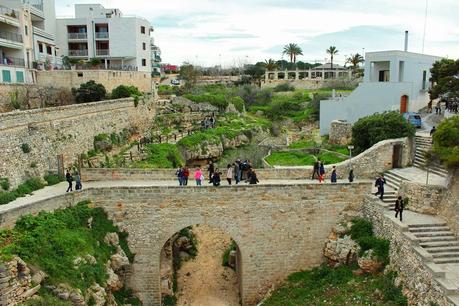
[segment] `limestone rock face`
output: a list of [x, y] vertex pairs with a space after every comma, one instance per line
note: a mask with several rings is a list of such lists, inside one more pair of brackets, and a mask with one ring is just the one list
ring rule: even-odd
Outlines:
[[124, 251], [119, 247], [118, 246], [117, 253], [112, 255], [110, 258], [110, 268], [114, 270], [116, 272], [125, 267], [129, 265], [129, 260]]
[[204, 142], [193, 147], [189, 148], [180, 147], [181, 152], [186, 160], [197, 160], [211, 158], [215, 158], [220, 157], [223, 153], [224, 148], [222, 143], [219, 141], [215, 143]]
[[99, 284], [95, 283], [88, 289], [89, 296], [91, 296], [94, 302], [93, 306], [104, 306], [106, 302], [107, 295], [104, 289]]
[[382, 262], [376, 258], [372, 249], [370, 249], [363, 254], [363, 256], [358, 259], [358, 264], [361, 270], [365, 272], [365, 273], [369, 273], [373, 274], [379, 272], [382, 267]]
[[360, 248], [356, 242], [349, 237], [351, 236], [346, 236], [343, 238], [338, 238], [335, 240], [328, 240], [325, 246], [324, 251], [324, 256], [332, 263], [344, 264], [348, 264], [356, 261], [358, 252], [359, 252]]
[[224, 137], [222, 137], [223, 148], [226, 149], [230, 149], [238, 147], [242, 145], [247, 144], [251, 141], [250, 140], [246, 135], [242, 134], [239, 135], [235, 137], [236, 138], [231, 139]]
[[120, 279], [118, 275], [108, 266], [106, 272], [108, 276], [107, 282], [107, 286], [112, 292], [120, 290], [123, 286], [123, 284]]
[[119, 238], [117, 233], [107, 233], [104, 239], [104, 242], [110, 245], [114, 246], [118, 246], [119, 244]]

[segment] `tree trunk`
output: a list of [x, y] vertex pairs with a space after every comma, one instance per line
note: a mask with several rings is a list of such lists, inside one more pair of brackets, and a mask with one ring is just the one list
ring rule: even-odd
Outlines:
[[333, 55], [331, 55], [331, 70], [333, 70]]

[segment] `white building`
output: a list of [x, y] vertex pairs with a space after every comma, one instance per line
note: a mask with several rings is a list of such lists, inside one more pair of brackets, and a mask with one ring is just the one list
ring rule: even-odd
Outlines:
[[152, 36], [151, 41], [151, 59], [152, 71], [152, 75], [156, 76], [160, 76], [161, 74], [161, 60], [162, 62], [161, 55], [161, 49], [154, 43], [154, 39]]
[[426, 106], [429, 101], [429, 89], [430, 69], [434, 63], [442, 58], [440, 57], [403, 51], [384, 51], [380, 52], [367, 52], [365, 58], [364, 81], [346, 98], [336, 98], [320, 102], [320, 135], [328, 134], [331, 122], [335, 120], [345, 120], [352, 123], [356, 122], [359, 118], [381, 112], [394, 110], [403, 113], [409, 111], [417, 111]]
[[7, 83], [16, 83], [33, 82], [33, 74], [27, 69], [53, 69], [60, 64], [55, 43], [55, 7], [54, 0], [1, 0], [0, 5], [0, 82]]
[[60, 47], [61, 54], [75, 60], [89, 60], [95, 58], [101, 59], [102, 67], [113, 69], [132, 70], [151, 72], [152, 67], [151, 60], [150, 33], [152, 29], [149, 22], [145, 19], [137, 17], [124, 17], [119, 9], [105, 9], [102, 5], [96, 4], [75, 4], [75, 17], [71, 18], [57, 19], [57, 43]]

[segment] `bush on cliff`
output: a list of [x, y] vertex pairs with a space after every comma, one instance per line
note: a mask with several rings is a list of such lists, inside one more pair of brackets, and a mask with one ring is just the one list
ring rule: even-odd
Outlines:
[[0, 192], [0, 205], [6, 204], [15, 200], [20, 197], [24, 197], [25, 195], [30, 194], [35, 191], [41, 189], [45, 186], [44, 182], [39, 178], [30, 178], [23, 183], [19, 185], [16, 189], [12, 190], [13, 191]]
[[358, 243], [361, 249], [360, 254], [361, 255], [366, 251], [372, 249], [375, 255], [383, 264], [383, 267], [389, 263], [389, 242], [388, 240], [376, 237], [373, 233], [373, 226], [371, 221], [364, 219], [360, 218], [356, 218], [352, 220], [352, 225], [349, 233], [352, 239]]
[[456, 116], [443, 120], [439, 125], [436, 131], [433, 136], [433, 149], [434, 153], [438, 155], [441, 161], [449, 168], [459, 168], [459, 116]]
[[76, 103], [83, 103], [100, 101], [106, 98], [107, 92], [105, 88], [102, 84], [97, 83], [92, 80], [85, 83], [81, 84], [78, 89], [72, 87], [72, 93], [75, 97]]
[[132, 97], [137, 97], [142, 96], [142, 94], [138, 88], [136, 86], [120, 85], [112, 90], [112, 92], [110, 96], [111, 99], [116, 99]]
[[359, 153], [371, 147], [375, 144], [383, 140], [414, 136], [415, 132], [415, 128], [397, 112], [393, 111], [390, 112], [378, 113], [365, 117], [359, 119], [352, 127], [352, 141], [355, 147], [355, 153]]
[[148, 157], [144, 160], [135, 162], [130, 166], [133, 168], [176, 168], [184, 164], [184, 159], [180, 154], [178, 150], [176, 145], [172, 144], [168, 144], [150, 144], [146, 145], [146, 150]]

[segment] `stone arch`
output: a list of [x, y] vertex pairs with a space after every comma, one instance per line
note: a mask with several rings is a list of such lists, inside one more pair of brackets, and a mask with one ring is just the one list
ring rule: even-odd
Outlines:
[[[239, 289], [239, 299], [242, 300], [243, 294], [243, 260], [242, 255], [243, 253], [241, 249], [242, 243], [241, 238], [238, 232], [234, 231], [233, 232], [237, 237], [229, 233], [228, 228], [224, 228], [219, 224], [215, 222], [204, 222], [202, 223], [186, 223], [190, 225], [183, 226], [179, 225], [174, 226], [172, 230], [169, 230], [167, 235], [171, 234], [165, 241], [162, 236], [160, 245], [161, 247], [158, 258], [159, 264], [161, 267], [161, 262], [162, 252], [167, 243], [171, 238], [182, 230], [186, 228], [198, 225], [206, 225], [210, 227], [223, 233], [231, 238], [235, 242], [237, 255], [236, 256], [236, 272]], [[161, 275], [159, 275], [159, 281], [161, 282]], [[161, 293], [161, 284], [160, 285], [160, 295]]]

